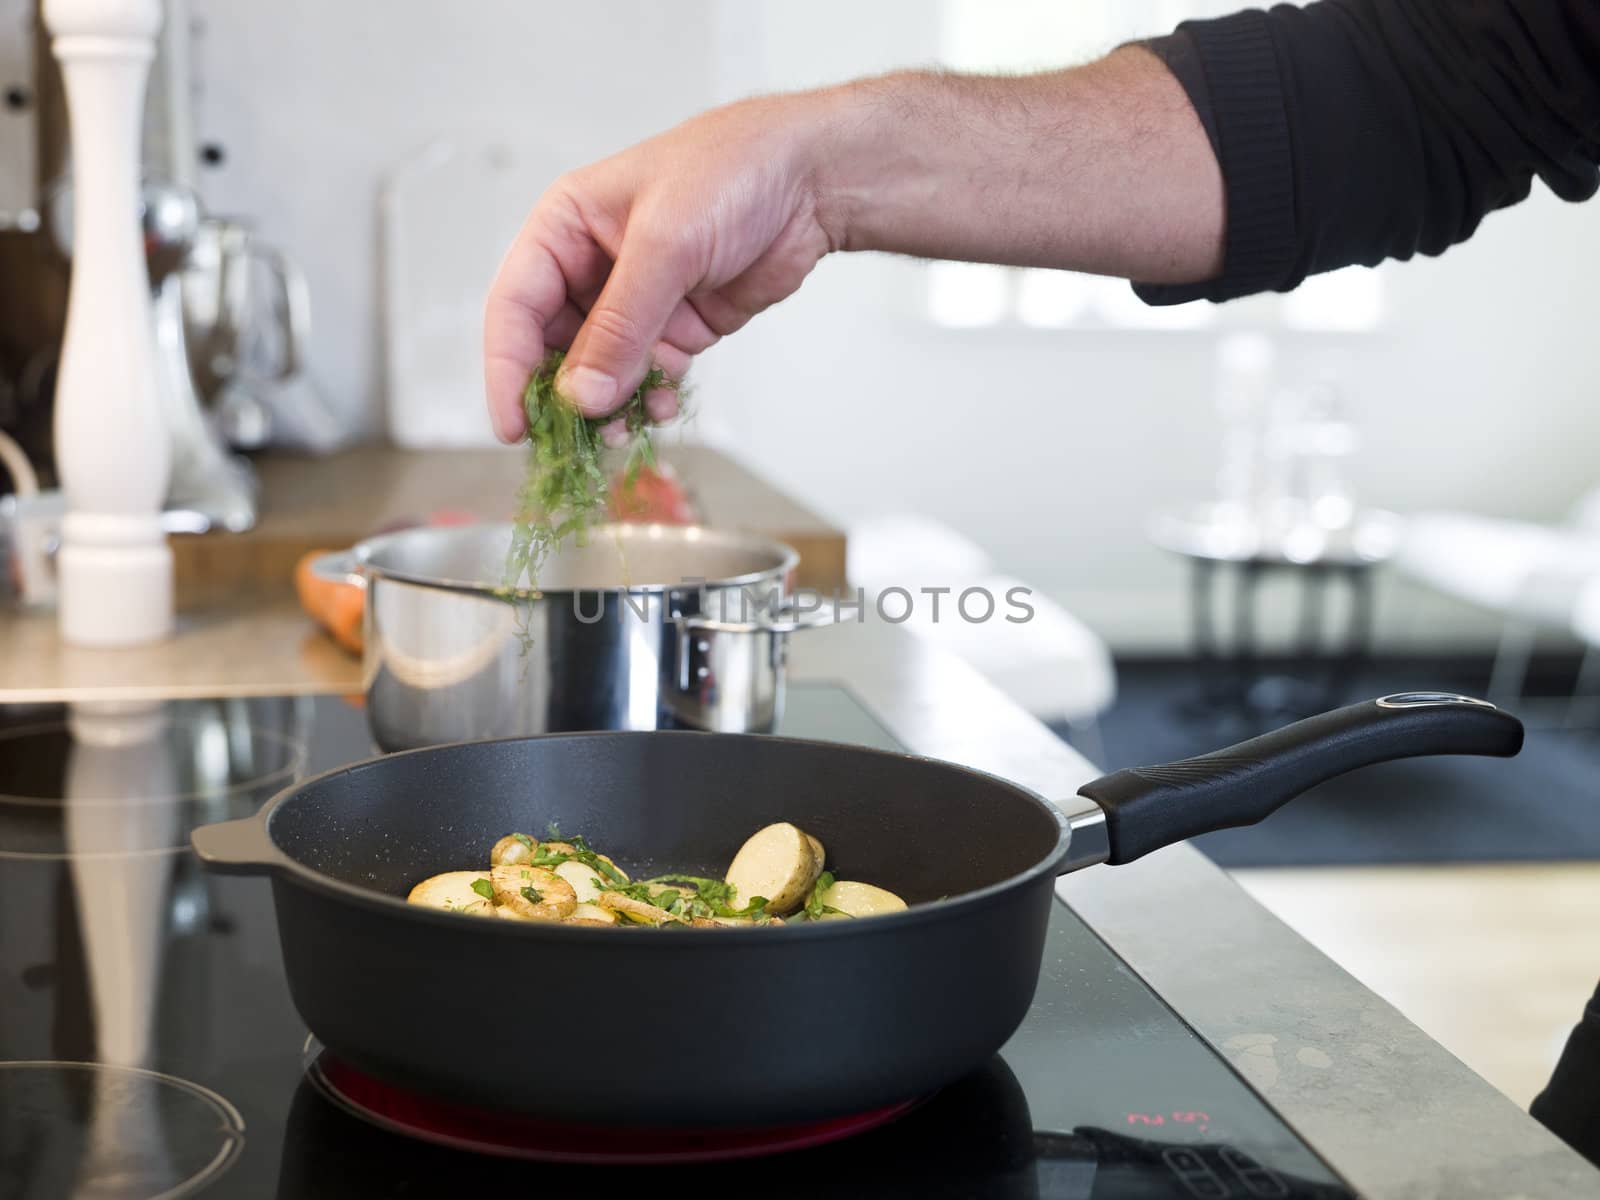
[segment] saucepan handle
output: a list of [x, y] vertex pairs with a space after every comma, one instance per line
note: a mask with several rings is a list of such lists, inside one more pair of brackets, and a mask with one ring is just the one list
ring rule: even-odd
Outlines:
[[191, 844], [201, 862], [209, 870], [223, 874], [252, 875], [269, 874], [287, 862], [284, 855], [271, 841], [264, 822], [258, 815], [200, 826], [190, 833]]
[[354, 549], [320, 554], [311, 561], [309, 569], [313, 575], [324, 582], [355, 585], [365, 587], [366, 578], [361, 557]]
[[679, 628], [686, 634], [707, 632], [743, 634], [748, 633], [774, 633], [789, 634], [834, 624], [836, 620], [836, 612], [831, 606], [805, 607], [792, 600], [779, 607], [776, 613], [763, 615], [754, 620], [738, 621], [722, 620], [703, 615], [684, 616], [676, 619]]
[[1079, 790], [1104, 810], [1110, 863], [1127, 863], [1159, 848], [1205, 832], [1256, 823], [1310, 787], [1366, 765], [1417, 756], [1463, 754], [1509, 757], [1519, 753], [1524, 729], [1515, 717], [1482, 700], [1445, 693], [1419, 692], [1387, 696], [1314, 716], [1226, 749], [1164, 765], [1126, 769], [1097, 779]]

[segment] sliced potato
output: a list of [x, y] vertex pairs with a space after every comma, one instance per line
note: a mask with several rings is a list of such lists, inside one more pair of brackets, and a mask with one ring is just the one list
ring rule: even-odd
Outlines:
[[807, 832], [806, 837], [818, 865], [819, 872], [825, 867], [826, 857], [824, 845], [814, 836]]
[[570, 843], [562, 841], [546, 841], [538, 843], [540, 852], [551, 855], [572, 854], [576, 852], [576, 848]]
[[[903, 899], [891, 892], [867, 883], [855, 881], [837, 881], [824, 891], [821, 898], [823, 904], [850, 917], [866, 917], [905, 910], [907, 906]], [[823, 914], [825, 918], [835, 914]]]
[[821, 863], [814, 851], [808, 835], [792, 824], [785, 822], [768, 825], [750, 837], [738, 851], [724, 876], [734, 891], [734, 905], [741, 906], [758, 896], [766, 898], [768, 913], [783, 915], [803, 905], [821, 870]]
[[599, 896], [598, 903], [601, 907], [610, 909], [620, 916], [636, 923], [659, 925], [670, 923], [683, 923], [685, 919], [644, 901], [638, 901], [614, 891], [605, 891]]
[[611, 925], [617, 924], [618, 920], [616, 913], [611, 910], [592, 903], [588, 903], [579, 901], [569, 921]]
[[489, 900], [480, 898], [462, 908], [454, 910], [466, 914], [478, 916], [493, 917], [497, 915], [495, 905]]
[[533, 856], [535, 843], [525, 835], [511, 834], [498, 840], [491, 849], [490, 858], [490, 865], [513, 865], [530, 863]]
[[577, 906], [576, 894], [571, 884], [548, 869], [514, 864], [502, 864], [491, 868], [490, 876], [497, 905], [512, 911], [515, 915], [532, 920], [561, 920], [571, 915]]
[[580, 906], [594, 901], [606, 887], [603, 877], [591, 867], [575, 860], [569, 860], [554, 867], [554, 873], [572, 886]]
[[426, 906], [459, 910], [486, 899], [471, 887], [474, 882], [488, 878], [483, 870], [447, 871], [428, 878], [417, 884], [408, 895], [408, 902]]

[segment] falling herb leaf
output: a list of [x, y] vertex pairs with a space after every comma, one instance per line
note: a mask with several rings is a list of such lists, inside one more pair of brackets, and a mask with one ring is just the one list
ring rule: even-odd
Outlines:
[[515, 518], [501, 583], [501, 594], [538, 596], [538, 573], [549, 556], [570, 536], [583, 545], [590, 524], [605, 513], [607, 480], [600, 461], [604, 448], [599, 429], [621, 419], [629, 438], [624, 469], [624, 488], [631, 489], [641, 470], [656, 463], [644, 398], [654, 390], [677, 387], [659, 367], [653, 367], [621, 408], [604, 418], [586, 418], [556, 389], [555, 379], [566, 352], [553, 349], [531, 376], [521, 398], [527, 425], [528, 461], [525, 479], [517, 495]]
[[494, 897], [494, 890], [492, 882], [487, 878], [480, 878], [473, 881], [469, 887], [482, 898], [492, 901]]

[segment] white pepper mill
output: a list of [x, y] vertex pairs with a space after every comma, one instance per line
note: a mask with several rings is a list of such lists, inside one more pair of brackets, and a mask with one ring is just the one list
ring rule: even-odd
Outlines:
[[60, 635], [65, 642], [89, 646], [131, 645], [157, 640], [171, 633], [173, 618], [172, 557], [159, 521], [169, 477], [169, 438], [161, 399], [146, 262], [140, 239], [140, 148], [145, 86], [162, 17], [160, 0], [44, 0], [43, 15], [64, 80], [69, 116], [73, 179], [73, 256], [67, 316], [55, 396], [54, 437], [58, 469], [68, 505], [58, 559]]

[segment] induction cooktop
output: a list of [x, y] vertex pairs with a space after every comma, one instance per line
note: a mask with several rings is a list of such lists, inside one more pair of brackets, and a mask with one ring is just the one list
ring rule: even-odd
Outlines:
[[[1024, 1025], [985, 1068], [937, 1093], [812, 1136], [789, 1130], [771, 1155], [640, 1156], [602, 1166], [579, 1148], [622, 1144], [591, 1128], [545, 1142], [540, 1162], [493, 1144], [520, 1136], [487, 1117], [453, 1114], [459, 1136], [445, 1145], [404, 1132], [346, 1094], [374, 1084], [334, 1076], [292, 1006], [282, 973], [268, 883], [204, 874], [186, 845], [192, 827], [250, 813], [291, 780], [374, 754], [359, 700], [302, 697], [183, 701], [96, 707], [0, 706], [0, 1198], [141, 1200], [183, 1196], [352, 1200], [466, 1194], [499, 1186], [564, 1195], [619, 1186], [784, 1197], [1336, 1198], [1353, 1195], [1281, 1118], [1062, 903], [1056, 903], [1036, 998]], [[896, 741], [843, 686], [793, 684], [781, 733], [896, 748]]]

